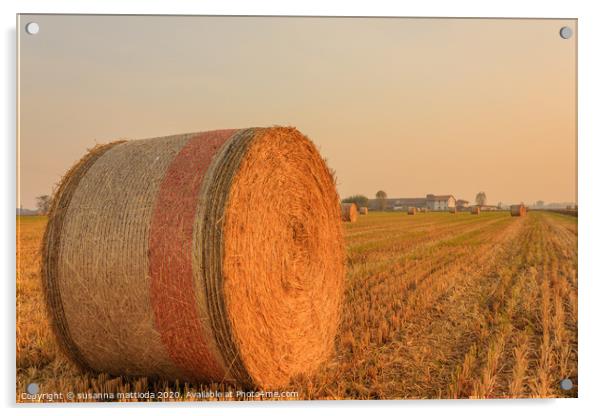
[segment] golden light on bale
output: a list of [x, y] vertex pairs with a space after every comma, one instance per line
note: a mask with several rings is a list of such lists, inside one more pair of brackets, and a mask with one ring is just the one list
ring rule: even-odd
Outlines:
[[471, 209], [471, 214], [476, 215], [480, 215], [481, 211], [480, 207], [478, 206], [473, 206]]
[[358, 212], [357, 207], [355, 203], [342, 203], [341, 205], [342, 217], [343, 221], [348, 222], [356, 222], [358, 217]]
[[368, 215], [368, 208], [366, 207], [361, 207], [359, 210], [360, 215]]
[[226, 130], [114, 143], [94, 148], [67, 173], [55, 194], [44, 239], [42, 273], [47, 304], [54, 332], [67, 355], [83, 369], [119, 375], [157, 376], [180, 381], [229, 382], [265, 388], [285, 386], [293, 375], [312, 373], [332, 352], [340, 311], [344, 280], [344, 251], [339, 202], [333, 178], [313, 143], [294, 128], [273, 127]]
[[517, 216], [519, 217], [526, 216], [527, 212], [526, 206], [524, 204], [521, 204], [517, 205], [511, 205], [510, 210], [511, 216]]
[[416, 207], [408, 207], [408, 210], [407, 211], [408, 215], [415, 215], [417, 211]]

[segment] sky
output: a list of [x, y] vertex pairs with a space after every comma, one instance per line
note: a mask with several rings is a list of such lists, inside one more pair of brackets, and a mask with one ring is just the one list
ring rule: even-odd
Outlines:
[[[120, 138], [137, 139], [225, 128], [282, 125], [294, 126], [312, 139], [337, 175], [340, 197], [362, 194], [372, 198], [381, 188], [391, 197], [419, 197], [428, 194], [450, 194], [473, 202], [477, 192], [486, 191], [489, 203], [577, 202], [576, 72], [577, 20], [362, 18], [100, 16], [22, 15], [19, 22], [19, 88], [18, 205], [34, 209], [36, 195], [50, 194], [64, 173], [92, 146]], [[25, 34], [24, 27], [29, 21], [39, 23], [40, 31], [35, 35]], [[562, 26], [572, 27], [573, 37], [563, 40], [558, 33]]]

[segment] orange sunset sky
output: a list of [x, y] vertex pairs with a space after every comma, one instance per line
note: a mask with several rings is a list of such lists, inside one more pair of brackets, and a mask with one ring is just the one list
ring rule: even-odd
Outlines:
[[[477, 191], [486, 191], [489, 203], [545, 202], [576, 202], [576, 46], [577, 20], [236, 17], [99, 16], [21, 15], [19, 25], [19, 206], [34, 209], [36, 196], [50, 193], [65, 171], [92, 146], [119, 138], [135, 139], [206, 130], [255, 126], [293, 125], [311, 138], [337, 173], [340, 197], [360, 193], [372, 197], [381, 188], [393, 197], [414, 197], [432, 193], [447, 193], [472, 201]], [[32, 36], [22, 31], [30, 20], [40, 24], [40, 33]], [[558, 36], [561, 26], [571, 26], [575, 35], [567, 41]]]

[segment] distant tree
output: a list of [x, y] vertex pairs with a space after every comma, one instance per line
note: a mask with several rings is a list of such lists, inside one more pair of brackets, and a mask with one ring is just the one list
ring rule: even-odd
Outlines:
[[378, 199], [379, 205], [380, 210], [385, 210], [386, 206], [387, 193], [385, 191], [381, 190], [379, 190], [376, 194], [376, 198]]
[[539, 208], [543, 208], [545, 204], [545, 202], [541, 200], [537, 200], [539, 201], [536, 201], [536, 207]]
[[36, 198], [36, 202], [37, 210], [40, 215], [46, 215], [48, 212], [50, 208], [51, 201], [51, 197], [48, 195], [42, 195], [37, 197]]
[[369, 199], [366, 196], [362, 195], [353, 195], [342, 200], [342, 202], [347, 203], [354, 203], [359, 207], [367, 207]]
[[482, 206], [482, 205], [486, 205], [487, 201], [487, 197], [485, 193], [485, 192], [482, 191], [476, 194], [475, 200], [476, 204]]

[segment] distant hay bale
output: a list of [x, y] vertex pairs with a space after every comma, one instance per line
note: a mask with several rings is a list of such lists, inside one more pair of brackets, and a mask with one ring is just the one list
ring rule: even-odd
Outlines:
[[407, 211], [408, 215], [415, 215], [417, 211], [416, 207], [408, 207], [408, 210]]
[[511, 216], [517, 216], [521, 217], [527, 215], [527, 210], [525, 205], [524, 204], [521, 204], [517, 205], [511, 205], [510, 210]]
[[342, 203], [341, 205], [342, 217], [343, 221], [348, 222], [356, 222], [358, 217], [358, 212], [357, 207], [355, 203]]
[[454, 214], [458, 213], [457, 212], [457, 208], [455, 207], [450, 207], [449, 209], [449, 213]]
[[475, 206], [471, 208], [471, 214], [476, 215], [480, 215], [481, 211], [481, 210], [479, 206]]
[[245, 386], [276, 387], [286, 385], [292, 375], [312, 373], [331, 353], [339, 320], [344, 278], [344, 248], [338, 197], [332, 176], [313, 143], [294, 128], [273, 127], [225, 130], [107, 144], [93, 149], [65, 175], [55, 195], [43, 244], [42, 273], [46, 300], [53, 329], [64, 352], [83, 369], [117, 375], [157, 376], [173, 380], [211, 382], [234, 382]]
[[368, 208], [366, 207], [361, 207], [359, 210], [360, 215], [368, 215]]

